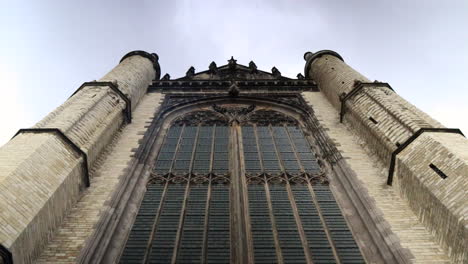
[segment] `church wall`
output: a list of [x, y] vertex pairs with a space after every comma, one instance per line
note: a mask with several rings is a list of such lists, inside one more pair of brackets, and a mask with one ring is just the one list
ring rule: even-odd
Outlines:
[[[70, 209], [78, 197], [80, 190], [84, 188], [83, 177], [82, 157], [79, 155], [64, 142], [54, 134], [20, 134], [5, 145], [0, 151], [0, 164], [2, 164], [0, 172], [0, 240], [3, 246], [9, 248], [14, 258], [15, 263], [30, 263], [34, 256], [39, 253], [43, 244], [47, 242], [49, 236], [60, 222], [65, 212]], [[48, 164], [42, 167], [38, 164]]]
[[[434, 236], [429, 233], [418, 219], [405, 200], [401, 198], [397, 190], [385, 185], [387, 171], [384, 164], [372, 154], [368, 144], [355, 133], [351, 132], [349, 125], [339, 123], [339, 113], [329, 101], [324, 93], [304, 92], [303, 97], [312, 108], [317, 118], [335, 144], [347, 163], [354, 172], [360, 185], [353, 186], [356, 191], [370, 196], [368, 203], [375, 204], [376, 210], [371, 212], [374, 221], [378, 222], [379, 233], [388, 234], [385, 239], [396, 246], [399, 242], [402, 247], [407, 249], [414, 263], [451, 263], [442, 249], [436, 242]], [[342, 198], [342, 194], [338, 193], [337, 178], [331, 179], [330, 184], [338, 200]], [[341, 208], [350, 220], [357, 216], [351, 215], [347, 209]], [[350, 225], [354, 232], [360, 232], [355, 225]], [[363, 241], [359, 241], [361, 247], [367, 247]], [[343, 205], [347, 202], [342, 200], [339, 204]]]
[[[92, 167], [100, 153], [109, 143], [125, 119], [122, 112], [125, 107], [125, 102], [107, 86], [92, 85], [84, 87], [63, 104], [34, 126], [37, 131], [20, 134], [0, 149], [0, 243], [11, 252], [15, 263], [31, 263], [71, 207], [77, 200], [81, 192], [87, 184], [84, 166]], [[155, 72], [152, 61], [141, 56], [130, 56], [125, 59], [110, 73], [105, 76], [106, 80], [118, 85], [119, 89], [129, 97], [135, 107], [155, 76]], [[87, 154], [88, 164], [84, 164], [83, 156], [57, 133], [40, 131], [41, 127], [58, 129], [78, 147]]]
[[[98, 221], [102, 218], [103, 212], [110, 211], [109, 201], [116, 190], [123, 180], [126, 170], [133, 158], [135, 150], [139, 147], [141, 141], [144, 135], [156, 114], [164, 97], [161, 93], [149, 93], [142, 97], [140, 104], [135, 108], [133, 122], [126, 126], [114, 136], [111, 144], [104, 150], [103, 154], [98, 160], [92, 170], [91, 186], [86, 191], [64, 220], [62, 225], [58, 229], [38, 259], [36, 263], [75, 263], [80, 252], [87, 242], [92, 233], [96, 230]], [[133, 208], [135, 215], [138, 208]]]
[[[437, 239], [450, 253], [454, 262], [465, 263], [468, 259], [467, 253], [468, 237], [468, 232], [465, 225], [467, 221], [468, 181], [468, 147], [467, 140], [462, 136], [458, 134], [424, 133], [419, 137], [400, 154], [397, 163], [397, 168], [401, 195], [406, 198], [410, 205], [422, 221], [431, 228]], [[427, 164], [433, 164], [448, 177], [443, 179]], [[425, 201], [422, 207], [419, 201]]]
[[[463, 254], [467, 246], [466, 237], [467, 232], [466, 221], [468, 217], [467, 212], [460, 209], [468, 206], [466, 196], [466, 173], [460, 173], [457, 163], [466, 164], [468, 158], [458, 155], [452, 142], [454, 137], [459, 137], [457, 144], [463, 148], [468, 145], [468, 141], [460, 137], [449, 133], [438, 133], [438, 148], [427, 151], [425, 145], [430, 143], [430, 133], [423, 133], [417, 141], [410, 144], [406, 150], [397, 155], [392, 187], [409, 202], [414, 212], [430, 231], [435, 234], [439, 242], [450, 255], [453, 261], [459, 263], [467, 260], [468, 256]], [[307, 75], [315, 80], [334, 108], [340, 111], [341, 107], [340, 96], [350, 92], [359, 84], [354, 81], [359, 81], [368, 83], [361, 91], [346, 101], [346, 109], [343, 120], [365, 142], [368, 149], [378, 156], [388, 170], [392, 153], [411, 136], [415, 134], [420, 128], [443, 128], [442, 125], [403, 99], [394, 92], [380, 83], [372, 83], [354, 70], [334, 55], [324, 54], [308, 61], [310, 65]], [[438, 167], [442, 166], [449, 177], [443, 180], [428, 166], [432, 163], [439, 163]], [[440, 158], [437, 154], [439, 148], [443, 149], [449, 159]], [[419, 151], [411, 151], [419, 155], [411, 158], [405, 152], [417, 147]], [[450, 195], [448, 193], [440, 194], [441, 190], [451, 190]], [[418, 166], [412, 162], [415, 158], [421, 162]], [[430, 170], [430, 176], [422, 176], [427, 174]], [[449, 233], [448, 229], [454, 230]], [[431, 176], [431, 180], [426, 179]]]

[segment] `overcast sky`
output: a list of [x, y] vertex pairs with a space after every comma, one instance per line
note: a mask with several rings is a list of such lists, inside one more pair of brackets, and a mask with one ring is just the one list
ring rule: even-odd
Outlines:
[[98, 79], [114, 67], [125, 53], [139, 49], [159, 54], [162, 75], [167, 72], [174, 78], [182, 76], [192, 64], [199, 71], [206, 70], [212, 60], [222, 66], [232, 54], [242, 65], [253, 60], [261, 70], [269, 71], [275, 65], [285, 76], [294, 77], [304, 69], [303, 52], [331, 49], [341, 54], [347, 63], [370, 79], [389, 82], [400, 95], [447, 126], [460, 128], [468, 135], [468, 1], [391, 0], [344, 1], [274, 1], [242, 0], [230, 1], [50, 1], [0, 1], [0, 146], [9, 140], [19, 128], [30, 127], [63, 102], [84, 82]]

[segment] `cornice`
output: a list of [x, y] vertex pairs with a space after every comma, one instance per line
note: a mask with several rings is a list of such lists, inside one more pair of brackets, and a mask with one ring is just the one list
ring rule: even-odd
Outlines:
[[152, 85], [149, 87], [148, 91], [172, 92], [227, 92], [232, 85], [235, 84], [241, 93], [256, 92], [292, 92], [315, 91], [319, 91], [315, 82], [311, 80], [295, 80], [291, 79], [285, 80], [257, 79], [255, 80], [239, 80], [235, 81], [221, 80], [167, 80], [153, 81]]

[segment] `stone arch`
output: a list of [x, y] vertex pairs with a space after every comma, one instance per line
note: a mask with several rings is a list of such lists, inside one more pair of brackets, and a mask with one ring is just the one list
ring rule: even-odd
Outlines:
[[307, 126], [312, 115], [312, 109], [304, 104], [293, 103], [280, 100], [276, 100], [271, 98], [264, 98], [244, 96], [234, 97], [225, 96], [221, 97], [216, 97], [202, 98], [188, 102], [181, 103], [162, 109], [157, 119], [161, 120], [164, 125], [162, 127], [167, 128], [167, 125], [171, 124], [178, 118], [191, 112], [213, 111], [212, 105], [229, 105], [235, 107], [247, 106], [255, 105], [255, 111], [263, 110], [268, 111], [275, 111], [282, 114], [291, 120], [293, 119], [297, 120], [300, 125]]

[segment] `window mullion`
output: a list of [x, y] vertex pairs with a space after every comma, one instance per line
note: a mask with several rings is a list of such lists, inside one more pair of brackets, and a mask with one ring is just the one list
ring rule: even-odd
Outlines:
[[[153, 239], [156, 232], [158, 223], [161, 215], [162, 209], [163, 211], [166, 196], [169, 183], [169, 178], [172, 172], [172, 169], [174, 165], [177, 154], [185, 127], [185, 125], [183, 125], [180, 132], [177, 143], [169, 169], [168, 175], [166, 178], [164, 190], [160, 201], [160, 205], [159, 206], [157, 215], [153, 224], [151, 233], [149, 238], [147, 247], [145, 251], [145, 255], [143, 261], [143, 263], [148, 263], [150, 254], [151, 254], [152, 246]], [[166, 138], [167, 140], [167, 136], [166, 134]]]
[[[312, 197], [312, 202], [313, 202], [316, 209], [328, 241], [331, 247], [333, 254], [334, 257], [336, 261], [336, 264], [340, 264], [341, 263], [337, 253], [337, 251], [330, 234], [319, 205], [316, 198], [315, 192], [314, 192], [310, 182], [309, 177], [306, 176], [307, 183], [307, 187]], [[285, 127], [289, 140], [294, 152], [297, 159], [298, 161], [302, 160], [299, 157], [296, 146], [293, 140], [289, 130]], [[298, 162], [300, 166], [302, 171], [306, 173], [305, 169], [302, 164], [302, 162]]]
[[336, 246], [331, 236], [330, 231], [327, 225], [321, 208], [318, 202], [317, 197], [314, 190], [313, 189], [311, 184], [309, 180], [307, 186], [312, 197], [312, 200], [315, 206], [321, 222], [329, 243], [332, 249], [333, 254], [337, 264], [340, 264], [341, 262], [337, 252]]
[[180, 212], [180, 216], [178, 228], [174, 244], [174, 249], [171, 263], [176, 263], [177, 259], [177, 255], [180, 245], [180, 241], [183, 230], [185, 214], [186, 209], [187, 205], [187, 201], [189, 196], [190, 188], [190, 184], [192, 173], [192, 169], [194, 161], [195, 152], [197, 145], [198, 138], [200, 129], [200, 126], [198, 126], [193, 145], [191, 157], [189, 169], [187, 176], [187, 180], [182, 207]]
[[216, 124], [214, 124], [213, 127], [212, 136], [211, 149], [210, 162], [209, 173], [211, 174], [213, 171], [213, 167], [215, 146], [216, 128]]
[[240, 225], [246, 238], [246, 248], [247, 259], [248, 263], [254, 263], [253, 250], [253, 245], [252, 234], [250, 228], [251, 224], [250, 219], [249, 208], [248, 187], [246, 175], [246, 171], [245, 156], [243, 140], [243, 132], [241, 126], [236, 125], [237, 137], [236, 156], [238, 157], [240, 168], [239, 172], [240, 186], [239, 192], [241, 197], [242, 219], [244, 223]]
[[211, 184], [212, 186], [211, 180], [211, 176], [208, 183], [207, 194], [207, 196], [205, 206], [204, 228], [203, 237], [202, 248], [202, 252], [201, 263], [206, 263], [207, 256], [207, 252], [208, 244], [207, 246], [208, 240], [209, 220], [209, 214], [211, 198]]
[[286, 125], [283, 125], [284, 128], [287, 134], [288, 138], [289, 141], [292, 148], [298, 164], [299, 165], [302, 172], [305, 172], [305, 168], [304, 168], [300, 158], [297, 151], [294, 141], [293, 141], [291, 136], [289, 130], [288, 130]]
[[265, 184], [264, 182], [265, 193], [267, 201], [269, 213], [270, 220], [271, 222], [274, 239], [275, 249], [276, 249], [277, 259], [279, 264], [284, 264], [283, 259], [281, 247], [278, 232], [274, 215], [272, 203], [271, 198], [270, 191], [267, 180], [265, 175]]
[[293, 195], [289, 181], [287, 172], [285, 168], [284, 162], [280, 154], [277, 146], [276, 139], [273, 129], [270, 124], [269, 128], [273, 141], [274, 148], [276, 152], [286, 182], [285, 185], [288, 195], [289, 200], [297, 227], [297, 231], [299, 232], [300, 238], [307, 263], [313, 263], [310, 253], [308, 244], [302, 224], [300, 217], [298, 213], [297, 206], [295, 202], [294, 195]]
[[255, 124], [254, 123], [253, 128], [255, 139], [257, 150], [257, 156], [259, 159], [259, 161], [261, 168], [262, 173], [266, 173], [265, 172], [263, 161], [263, 156], [260, 149], [259, 138], [258, 140], [257, 125]]
[[185, 131], [186, 126], [184, 125], [183, 125], [181, 130], [177, 144], [172, 161], [171, 162], [170, 171], [169, 169], [169, 174], [172, 174], [172, 171], [174, 167], [177, 157], [179, 150], [183, 135]]

